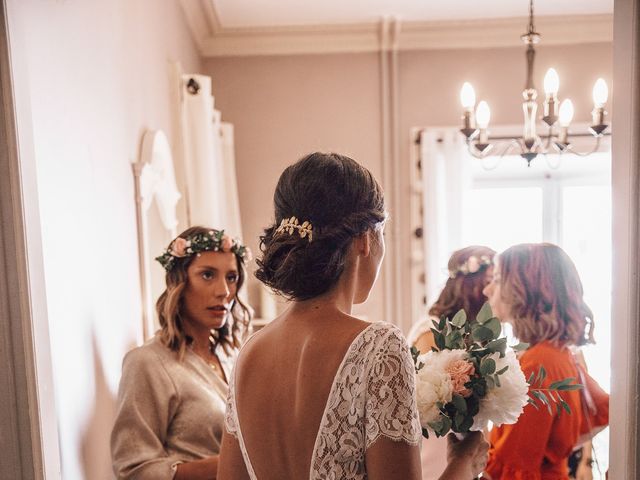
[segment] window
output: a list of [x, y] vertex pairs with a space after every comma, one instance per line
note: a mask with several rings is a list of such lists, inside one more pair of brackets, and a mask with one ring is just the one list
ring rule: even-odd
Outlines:
[[[471, 186], [464, 199], [462, 236], [464, 245], [482, 244], [501, 251], [514, 244], [526, 242], [550, 242], [561, 246], [573, 260], [583, 283], [585, 300], [594, 312], [596, 345], [585, 347], [584, 352], [590, 374], [608, 391], [610, 386], [611, 304], [611, 264], [612, 260], [610, 154], [596, 154], [589, 157], [564, 157], [557, 171], [549, 168], [543, 159], [536, 159], [528, 169], [519, 157], [505, 157], [495, 170], [485, 171], [477, 161], [474, 166]], [[594, 442], [601, 472], [606, 471], [608, 464], [608, 433], [598, 435]], [[595, 479], [598, 473], [594, 466]]]

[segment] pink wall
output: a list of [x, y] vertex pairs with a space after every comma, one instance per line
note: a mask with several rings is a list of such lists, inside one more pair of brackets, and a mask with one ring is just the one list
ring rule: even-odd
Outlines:
[[[315, 150], [333, 150], [351, 155], [369, 168], [379, 179], [382, 171], [381, 129], [382, 115], [379, 56], [375, 54], [356, 55], [319, 55], [272, 57], [245, 57], [210, 59], [206, 61], [206, 73], [212, 76], [216, 102], [226, 120], [234, 123], [236, 135], [236, 156], [243, 227], [247, 240], [253, 243], [271, 212], [270, 200], [277, 178], [283, 168], [307, 152]], [[401, 154], [401, 205], [390, 213], [401, 223], [401, 270], [403, 299], [394, 311], [405, 317], [411, 313], [407, 270], [409, 263], [409, 166], [410, 128], [426, 126], [458, 126], [460, 114], [458, 92], [465, 79], [472, 82], [480, 99], [486, 99], [492, 107], [492, 125], [521, 123], [521, 93], [525, 79], [524, 48], [497, 48], [484, 50], [461, 50], [404, 52], [399, 55], [399, 115]], [[597, 77], [602, 76], [611, 86], [612, 74], [612, 44], [594, 44], [575, 46], [540, 46], [536, 62], [535, 81], [541, 91], [545, 70], [553, 65], [561, 78], [560, 97], [570, 91], [576, 109], [575, 122], [590, 121], [591, 89]], [[382, 281], [378, 283], [371, 300], [356, 311], [373, 319], [382, 319]]]
[[[380, 87], [377, 54], [355, 55], [232, 58], [212, 60], [207, 63], [204, 71], [212, 77], [216, 106], [222, 113], [223, 120], [234, 123], [239, 195], [244, 237], [251, 247], [257, 252], [257, 240], [262, 230], [272, 219], [272, 197], [278, 177], [284, 168], [305, 154], [314, 151], [337, 151], [354, 157], [366, 165], [379, 177], [381, 173], [381, 112], [379, 102]], [[370, 301], [371, 312], [381, 309], [381, 281]]]
[[172, 82], [172, 62], [179, 60], [187, 71], [200, 71], [201, 63], [178, 2], [169, 0], [53, 1], [21, 0], [13, 3], [12, 20], [22, 26], [24, 50], [11, 52], [27, 63], [42, 225], [45, 275], [63, 479], [113, 479], [108, 445], [123, 354], [142, 339], [141, 309], [132, 161], [138, 160], [141, 136], [145, 129], [163, 129], [174, 147], [178, 141]]

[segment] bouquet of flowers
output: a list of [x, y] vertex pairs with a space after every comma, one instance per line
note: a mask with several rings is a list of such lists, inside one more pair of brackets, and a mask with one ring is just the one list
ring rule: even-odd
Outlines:
[[479, 313], [475, 322], [468, 322], [465, 312], [461, 310], [451, 319], [443, 318], [439, 321], [433, 321], [432, 331], [436, 346], [432, 351], [422, 354], [415, 347], [411, 349], [416, 369], [417, 402], [423, 434], [427, 439], [430, 433], [443, 437], [451, 430], [458, 433], [483, 430], [490, 421], [497, 426], [516, 422], [528, 403], [539, 409], [538, 402], [547, 407], [551, 415], [554, 404], [559, 415], [564, 409], [570, 415], [570, 408], [557, 392], [583, 388], [572, 378], [559, 380], [542, 389], [542, 382], [547, 377], [543, 367], [526, 380], [515, 353], [529, 346], [522, 343], [508, 348], [506, 338], [501, 337], [501, 322], [494, 316], [487, 302]]

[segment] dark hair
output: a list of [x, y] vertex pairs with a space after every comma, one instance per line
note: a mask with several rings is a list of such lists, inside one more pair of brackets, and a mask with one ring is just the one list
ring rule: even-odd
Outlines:
[[583, 300], [583, 287], [576, 267], [566, 252], [556, 245], [547, 243], [514, 245], [499, 255], [497, 263], [500, 279], [502, 301], [508, 306], [513, 324], [514, 333], [519, 340], [534, 345], [543, 341], [550, 341], [562, 345], [582, 345], [594, 342], [593, 332], [594, 326], [593, 312]]
[[[369, 170], [348, 157], [333, 153], [316, 153], [308, 155], [284, 170], [278, 182], [274, 195], [275, 223], [264, 230], [264, 234], [260, 238], [261, 258], [257, 259], [258, 268], [255, 274], [258, 279], [278, 293], [290, 299], [306, 300], [327, 292], [335, 285], [344, 270], [348, 249], [352, 239], [374, 228], [386, 219], [386, 213], [382, 189]], [[312, 224], [313, 233], [312, 241], [299, 235], [298, 230], [292, 233], [276, 231], [282, 220], [296, 216], [300, 223], [307, 221]]]
[[[187, 285], [188, 277], [187, 270], [197, 255], [189, 255], [181, 258], [175, 258], [173, 267], [165, 274], [166, 288], [155, 303], [161, 329], [160, 337], [165, 346], [177, 352], [181, 359], [186, 347], [192, 340], [185, 333], [181, 316], [183, 305], [183, 292]], [[245, 281], [246, 276], [243, 258], [236, 254], [238, 272], [237, 293], [231, 313], [232, 318], [212, 335], [212, 351], [220, 345], [229, 354], [232, 349], [240, 348], [245, 335], [248, 331], [253, 311], [240, 299], [239, 293]], [[195, 235], [204, 235], [212, 229], [199, 226], [193, 226], [181, 233], [178, 237], [186, 239]]]
[[[482, 306], [488, 300], [482, 292], [487, 283], [486, 271], [491, 265], [496, 252], [489, 247], [481, 246], [470, 246], [453, 252], [448, 263], [449, 277], [443, 289], [435, 303], [430, 308], [429, 315], [439, 318], [443, 316], [451, 319], [460, 309], [464, 309], [470, 321], [474, 321]], [[467, 271], [470, 257], [475, 257], [478, 262], [476, 271]], [[490, 263], [482, 262], [482, 257], [488, 259]]]

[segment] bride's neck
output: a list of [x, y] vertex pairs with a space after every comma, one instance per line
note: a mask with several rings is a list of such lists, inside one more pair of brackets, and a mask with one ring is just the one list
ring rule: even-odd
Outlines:
[[291, 307], [290, 312], [298, 315], [306, 313], [318, 313], [318, 311], [327, 311], [336, 310], [351, 315], [356, 287], [355, 275], [351, 269], [345, 269], [339, 280], [328, 292], [308, 300], [296, 301]]

